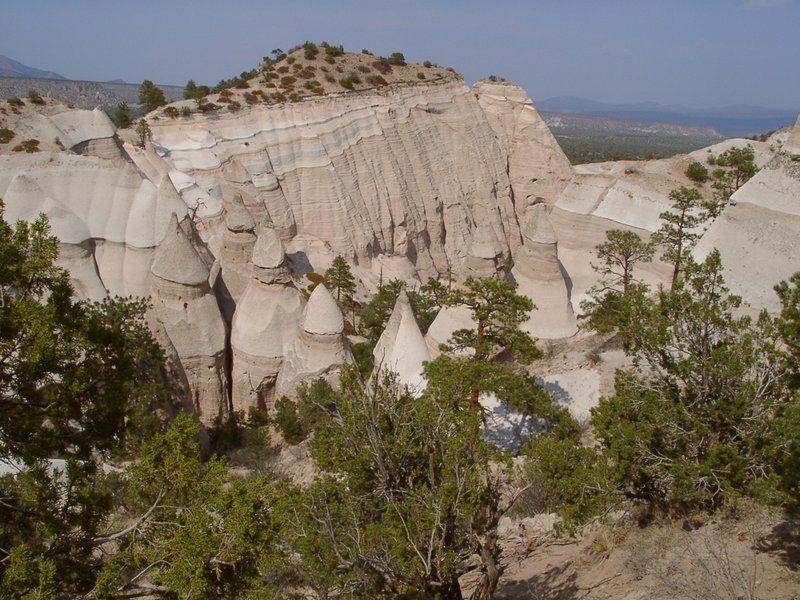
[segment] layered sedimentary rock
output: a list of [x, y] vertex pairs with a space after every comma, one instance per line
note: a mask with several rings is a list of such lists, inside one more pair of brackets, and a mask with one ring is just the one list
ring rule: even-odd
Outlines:
[[694, 250], [696, 258], [703, 259], [714, 247], [720, 251], [725, 271], [726, 283], [733, 293], [740, 295], [752, 307], [775, 311], [780, 309], [778, 299], [773, 290], [774, 285], [800, 270], [800, 164], [787, 153], [775, 157], [751, 179], [736, 191], [718, 219], [711, 224]]
[[554, 203], [572, 175], [571, 165], [547, 126], [534, 107], [527, 93], [522, 88], [505, 82], [484, 80], [476, 83], [473, 90], [493, 130], [508, 154], [508, 173], [518, 211], [536, 202]]
[[233, 319], [231, 335], [232, 365], [232, 405], [234, 410], [246, 412], [253, 408], [271, 411], [274, 407], [277, 379], [286, 356], [292, 352], [305, 305], [303, 297], [292, 281], [282, 243], [276, 231], [270, 227], [260, 226], [252, 255], [252, 274], [248, 285], [237, 304]]
[[116, 128], [103, 110], [99, 108], [92, 110], [70, 110], [65, 107], [46, 107], [43, 112], [32, 112], [10, 125], [20, 139], [38, 139], [43, 150], [51, 144], [75, 151], [79, 154], [93, 155], [102, 158], [121, 158], [122, 154], [115, 138]]
[[260, 206], [284, 241], [325, 242], [334, 254], [342, 254], [368, 267], [372, 258], [382, 254], [407, 257], [423, 277], [449, 272], [461, 273], [472, 243], [474, 223], [490, 228], [505, 253], [521, 241], [512, 197], [528, 195], [526, 178], [519, 176], [520, 193], [513, 192], [507, 169], [510, 154], [521, 171], [525, 162], [535, 160], [535, 174], [543, 183], [552, 167], [563, 177], [564, 157], [538, 119], [532, 107], [521, 100], [486, 96], [511, 132], [500, 140], [475, 96], [461, 80], [419, 85], [394, 86], [353, 94], [329, 96], [293, 104], [251, 107], [235, 113], [193, 117], [191, 121], [162, 119], [152, 124], [154, 146], [172, 168], [170, 176], [189, 207], [201, 202], [204, 217], [221, 213], [223, 201], [238, 193], [256, 218]]
[[207, 426], [225, 418], [229, 412], [228, 382], [226, 372], [226, 328], [216, 300], [209, 285], [209, 270], [198, 254], [189, 238], [178, 223], [177, 217], [173, 213], [166, 237], [157, 248], [151, 270], [153, 276], [151, 294], [154, 315], [166, 333], [178, 356], [189, 387], [193, 407], [201, 422]]
[[397, 374], [398, 382], [406, 386], [414, 393], [421, 393], [425, 386], [425, 380], [423, 374], [423, 363], [430, 360], [430, 354], [415, 317], [406, 292], [402, 291], [399, 295], [385, 329], [378, 341], [373, 351], [375, 366], [375, 376], [379, 376], [387, 370]]
[[569, 290], [563, 274], [558, 255], [557, 237], [548, 217], [550, 206], [540, 203], [529, 208], [523, 220], [523, 245], [517, 254], [512, 274], [518, 285], [518, 293], [528, 296], [536, 306], [530, 317], [522, 326], [523, 330], [537, 337], [550, 338], [562, 338], [571, 336], [578, 330], [571, 302]]
[[228, 321], [232, 316], [236, 305], [250, 281], [252, 274], [252, 255], [256, 240], [255, 230], [256, 224], [253, 218], [243, 202], [240, 196], [235, 196], [227, 206], [225, 218], [225, 230], [223, 234], [219, 257], [221, 268], [221, 274], [217, 281], [217, 285], [225, 288], [220, 293], [225, 300], [221, 300], [224, 311], [228, 313]]
[[474, 227], [471, 242], [463, 264], [463, 275], [481, 278], [497, 276], [502, 270], [506, 261], [503, 244], [499, 241], [492, 227], [478, 213], [479, 220]]
[[342, 364], [353, 361], [344, 334], [344, 321], [342, 313], [331, 294], [323, 284], [319, 284], [312, 293], [304, 309], [302, 321], [292, 349], [288, 354], [282, 366], [277, 382], [277, 395], [293, 395], [299, 383], [323, 377], [334, 385], [338, 383], [338, 375]]

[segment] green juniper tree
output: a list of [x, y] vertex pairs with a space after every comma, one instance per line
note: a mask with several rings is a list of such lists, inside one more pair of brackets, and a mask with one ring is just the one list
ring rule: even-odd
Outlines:
[[159, 88], [150, 80], [144, 80], [140, 86], [139, 95], [139, 103], [143, 106], [145, 113], [150, 112], [155, 109], [166, 104], [166, 102], [163, 91]]
[[333, 260], [330, 267], [325, 271], [324, 278], [325, 285], [335, 294], [337, 302], [341, 304], [342, 295], [347, 302], [351, 302], [356, 289], [356, 282], [348, 264], [341, 255], [337, 255]]
[[129, 106], [125, 101], [121, 101], [118, 105], [113, 117], [113, 121], [117, 128], [122, 129], [129, 127], [132, 123]]
[[656, 239], [666, 248], [662, 259], [674, 266], [670, 285], [674, 287], [684, 267], [690, 260], [689, 255], [692, 248], [702, 233], [701, 228], [712, 216], [709, 203], [703, 201], [702, 195], [697, 189], [682, 187], [670, 191], [670, 199], [674, 201], [671, 210], [661, 213], [660, 217], [664, 223], [656, 234]]

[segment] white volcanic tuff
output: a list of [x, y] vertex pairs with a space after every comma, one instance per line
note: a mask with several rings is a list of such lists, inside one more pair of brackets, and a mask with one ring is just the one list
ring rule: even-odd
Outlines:
[[152, 268], [151, 296], [156, 320], [163, 328], [178, 356], [190, 390], [193, 406], [202, 423], [209, 426], [229, 413], [229, 402], [226, 370], [226, 328], [216, 300], [208, 284], [209, 271], [173, 214], [165, 238], [156, 250]]
[[277, 395], [294, 395], [297, 387], [301, 381], [310, 381], [323, 376], [334, 385], [338, 384], [338, 375], [342, 364], [353, 360], [343, 334], [344, 328], [343, 316], [333, 297], [323, 284], [319, 284], [312, 293], [304, 310], [302, 323], [292, 349], [288, 354], [282, 366], [276, 383]]
[[42, 211], [48, 214], [53, 232], [63, 244], [82, 245], [89, 254], [85, 255], [86, 264], [78, 266], [76, 254], [71, 256], [72, 276], [78, 290], [96, 299], [100, 290], [95, 279], [99, 273], [103, 288], [113, 295], [147, 296], [149, 292], [149, 274], [154, 248], [163, 238], [171, 213], [176, 212], [182, 217], [187, 214], [186, 206], [167, 182], [158, 187], [143, 177], [134, 165], [95, 157], [58, 153], [0, 155], [0, 197], [4, 197], [7, 219], [12, 222], [19, 219], [32, 220]]
[[520, 87], [503, 82], [493, 82], [484, 80], [476, 83], [473, 90], [503, 148], [508, 151], [508, 172], [518, 210], [523, 209], [528, 205], [537, 201], [554, 202], [567, 183], [572, 173], [571, 165], [547, 126], [534, 107], [526, 92]]
[[233, 319], [231, 335], [233, 392], [232, 403], [234, 410], [247, 412], [250, 408], [273, 409], [275, 397], [275, 384], [285, 357], [292, 351], [305, 304], [302, 295], [292, 282], [281, 242], [274, 229], [261, 226], [253, 251], [253, 272], [249, 284], [237, 304]]
[[546, 338], [564, 338], [574, 335], [577, 331], [577, 325], [571, 302], [568, 288], [561, 270], [558, 254], [557, 238], [548, 216], [549, 207], [541, 203], [530, 207], [523, 220], [523, 245], [518, 254], [512, 274], [518, 284], [518, 293], [529, 297], [537, 307], [526, 322], [522, 324], [522, 329], [534, 336]]
[[728, 287], [756, 309], [763, 307], [775, 312], [781, 308], [773, 289], [774, 285], [800, 270], [800, 166], [788, 156], [779, 155], [732, 195], [732, 201], [709, 227], [694, 250], [696, 259], [704, 259], [714, 247], [720, 251]]
[[255, 229], [255, 222], [239, 196], [236, 196], [227, 206], [225, 218], [225, 229], [219, 254], [219, 258], [221, 269], [221, 279], [230, 297], [230, 307], [226, 307], [226, 317], [229, 322], [236, 304], [246, 288], [252, 275], [252, 255], [256, 240]]
[[419, 394], [425, 389], [425, 379], [423, 373], [423, 363], [430, 360], [430, 354], [413, 313], [406, 292], [402, 291], [399, 295], [385, 329], [378, 341], [373, 351], [376, 372], [374, 376], [379, 376], [387, 370], [397, 374], [399, 383], [407, 386], [412, 393]]
[[[155, 145], [186, 179], [178, 185], [176, 175], [170, 174], [183, 194], [221, 186], [245, 186], [267, 203], [266, 209], [282, 236], [305, 235], [328, 242], [334, 251], [366, 259], [382, 252], [406, 255], [425, 273], [446, 272], [452, 260], [457, 267], [468, 252], [473, 212], [478, 205], [486, 207], [490, 223], [503, 246], [520, 241], [505, 166], [505, 156], [476, 101], [462, 82], [408, 87], [352, 96], [333, 97], [276, 107], [256, 107], [212, 119], [200, 117], [188, 123], [160, 121], [152, 124]], [[234, 158], [250, 177], [252, 184], [247, 183], [239, 166], [224, 167]]]
[[102, 109], [98, 108], [92, 110], [68, 110], [48, 116], [37, 112], [20, 119], [12, 125], [19, 138], [32, 138], [49, 142], [57, 137], [65, 148], [71, 148], [89, 140], [96, 140], [111, 138], [115, 135], [116, 129], [110, 119]]
[[788, 138], [783, 147], [784, 152], [794, 155], [800, 155], [800, 115], [799, 115], [795, 124], [790, 133]]

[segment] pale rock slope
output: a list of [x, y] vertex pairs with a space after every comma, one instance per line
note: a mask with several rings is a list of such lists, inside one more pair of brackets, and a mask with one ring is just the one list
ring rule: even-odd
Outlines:
[[225, 228], [219, 253], [219, 260], [221, 268], [220, 276], [217, 280], [217, 287], [221, 305], [228, 321], [232, 319], [236, 305], [247, 286], [252, 276], [252, 254], [257, 239], [255, 233], [256, 223], [252, 216], [245, 206], [240, 196], [234, 196], [227, 206], [225, 217]]
[[734, 293], [739, 294], [754, 309], [765, 308], [773, 312], [781, 309], [773, 286], [800, 270], [800, 161], [795, 159], [793, 140], [800, 142], [800, 117], [780, 151], [757, 174], [732, 195], [731, 202], [707, 230], [694, 250], [696, 258], [703, 259], [714, 247], [720, 251], [725, 271], [726, 283]]
[[277, 395], [293, 395], [298, 385], [302, 382], [324, 377], [333, 385], [337, 384], [341, 364], [354, 361], [344, 336], [344, 321], [343, 316], [333, 297], [323, 284], [318, 284], [311, 294], [305, 307], [302, 322], [292, 348], [289, 352], [283, 365], [277, 381]]
[[209, 427], [229, 414], [228, 380], [226, 366], [226, 328], [215, 297], [209, 285], [209, 270], [173, 213], [165, 238], [156, 250], [151, 270], [152, 276], [151, 296], [155, 318], [164, 330], [177, 354], [190, 391], [192, 405], [201, 422]]
[[375, 366], [375, 376], [380, 377], [387, 371], [396, 373], [400, 384], [407, 386], [412, 393], [419, 394], [425, 389], [425, 382], [423, 371], [423, 364], [431, 359], [429, 351], [418, 325], [406, 293], [402, 291], [399, 295], [387, 324], [373, 351]]
[[288, 268], [287, 259], [280, 239], [275, 229], [261, 225], [252, 255], [252, 274], [248, 285], [237, 304], [233, 319], [231, 334], [232, 366], [232, 406], [234, 411], [242, 411], [246, 414], [252, 408], [272, 411], [276, 398], [276, 383], [285, 358], [293, 350], [305, 304], [305, 300], [293, 282]]

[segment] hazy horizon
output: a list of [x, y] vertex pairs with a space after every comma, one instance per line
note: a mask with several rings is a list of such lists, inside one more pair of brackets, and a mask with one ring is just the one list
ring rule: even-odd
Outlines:
[[402, 51], [411, 62], [428, 60], [460, 70], [470, 83], [494, 73], [524, 87], [535, 101], [569, 95], [609, 103], [659, 102], [697, 108], [744, 104], [791, 110], [800, 109], [800, 45], [795, 27], [800, 21], [800, 5], [794, 0], [709, 0], [699, 5], [683, 0], [668, 3], [622, 0], [599, 3], [587, 0], [522, 2], [517, 0], [500, 1], [490, 6], [481, 1], [349, 0], [333, 4], [309, 0], [292, 4], [238, 0], [223, 3], [206, 0], [161, 2], [144, 0], [133, 5], [81, 0], [65, 3], [52, 0], [29, 0], [4, 9], [0, 53], [31, 67], [56, 72], [70, 79], [105, 81], [119, 79], [135, 83], [147, 78], [162, 84], [182, 85], [189, 79], [210, 84], [252, 68], [275, 47], [286, 49], [307, 39], [342, 44], [352, 52], [367, 47], [378, 55]]

